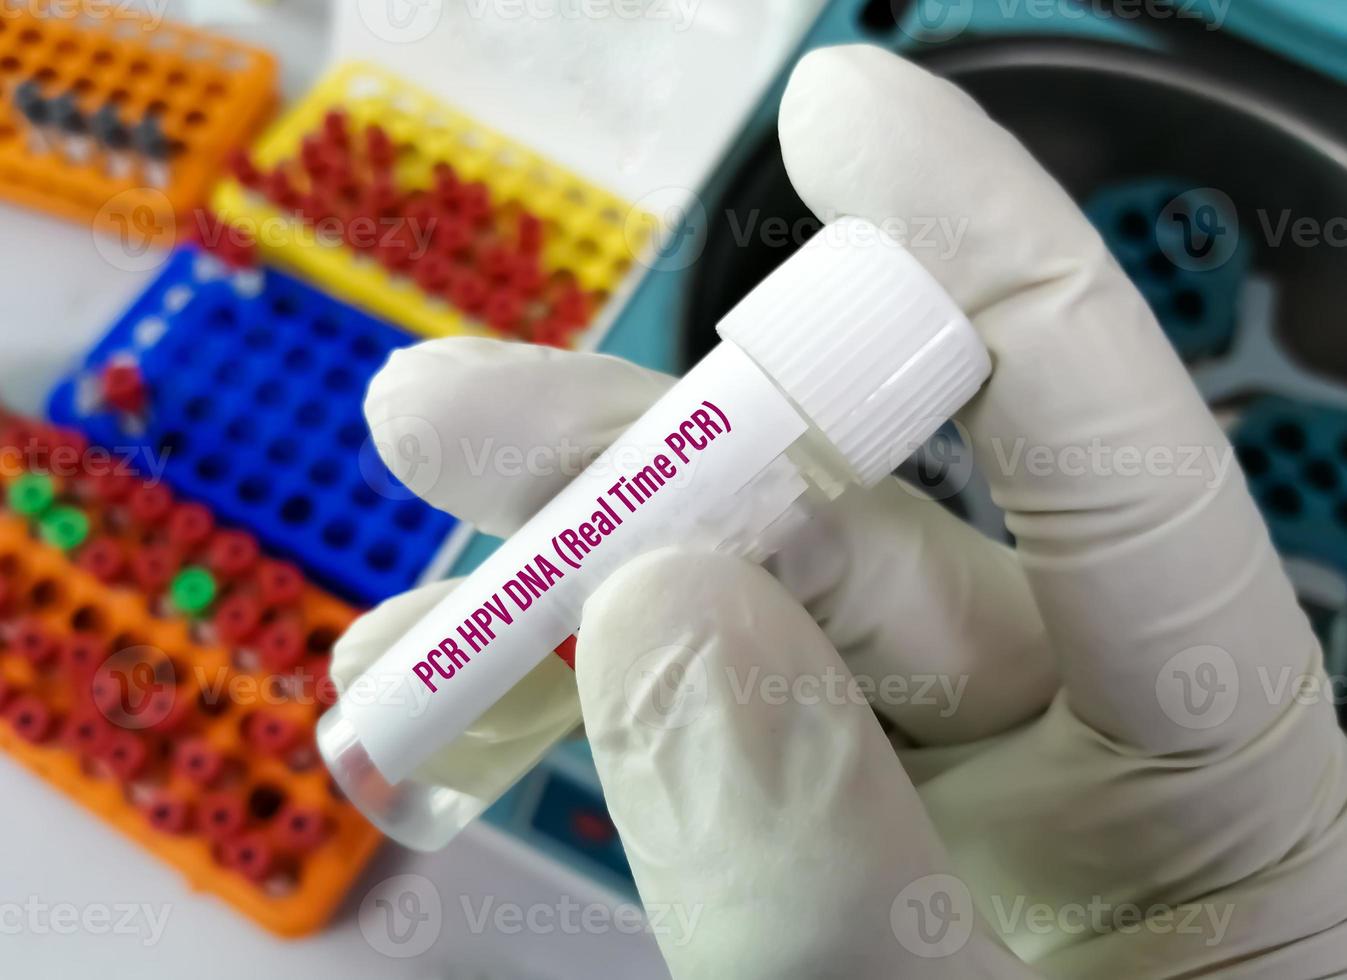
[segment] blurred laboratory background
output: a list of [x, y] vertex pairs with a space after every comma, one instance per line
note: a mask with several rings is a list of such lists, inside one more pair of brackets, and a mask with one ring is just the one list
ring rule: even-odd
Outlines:
[[[0, 0], [0, 485], [0, 963], [15, 976], [299, 976], [535, 980], [666, 975], [582, 739], [556, 750], [443, 853], [418, 855], [384, 842], [332, 788], [312, 747], [314, 721], [334, 695], [327, 672], [333, 640], [360, 610], [422, 582], [473, 567], [495, 542], [421, 503], [384, 468], [359, 410], [366, 382], [390, 351], [428, 337], [470, 332], [610, 353], [678, 373], [712, 347], [717, 319], [821, 226], [789, 187], [775, 133], [776, 106], [790, 66], [811, 47], [861, 41], [895, 50], [966, 89], [1064, 184], [1136, 283], [1231, 438], [1299, 594], [1324, 642], [1336, 694], [1347, 695], [1347, 125], [1347, 5], [1322, 0]], [[999, 516], [952, 426], [902, 471], [990, 536], [1006, 536]], [[910, 216], [908, 234], [956, 248], [962, 216]]]

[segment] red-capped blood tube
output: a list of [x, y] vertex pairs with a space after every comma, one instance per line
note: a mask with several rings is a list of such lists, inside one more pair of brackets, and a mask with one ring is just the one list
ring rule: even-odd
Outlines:
[[168, 520], [168, 533], [170, 542], [184, 550], [192, 548], [204, 542], [210, 535], [214, 528], [214, 517], [209, 509], [199, 503], [180, 503], [173, 508]]
[[207, 550], [207, 565], [222, 578], [230, 578], [244, 574], [255, 564], [260, 555], [260, 549], [255, 539], [247, 532], [232, 530], [219, 530], [213, 536]]
[[275, 818], [275, 832], [277, 840], [283, 848], [302, 853], [306, 853], [315, 849], [326, 839], [328, 833], [327, 818], [321, 809], [296, 804], [288, 803]]
[[109, 537], [94, 537], [85, 544], [76, 555], [76, 564], [99, 580], [107, 584], [115, 582], [126, 568], [125, 552], [119, 541]]
[[290, 620], [281, 620], [267, 625], [256, 640], [257, 652], [263, 663], [270, 671], [279, 673], [294, 667], [305, 655], [305, 641], [303, 628], [297, 622]]
[[262, 754], [275, 756], [282, 754], [297, 744], [301, 735], [301, 729], [297, 723], [281, 715], [268, 712], [260, 712], [250, 717], [246, 726], [245, 735], [251, 745]]
[[200, 830], [204, 835], [219, 840], [235, 836], [247, 823], [247, 808], [246, 799], [239, 793], [232, 791], [222, 791], [209, 794], [202, 798], [198, 809]]
[[186, 833], [190, 829], [192, 812], [190, 803], [167, 790], [154, 790], [143, 804], [143, 810], [149, 823], [156, 829], [164, 833], [175, 835]]
[[236, 645], [243, 643], [253, 634], [260, 624], [263, 612], [261, 604], [257, 598], [250, 594], [240, 593], [229, 596], [219, 604], [212, 620], [220, 639], [227, 644]]
[[175, 750], [173, 760], [173, 768], [177, 773], [199, 786], [208, 787], [218, 779], [225, 767], [225, 754], [204, 738], [197, 737], [180, 743]]
[[221, 856], [224, 864], [255, 881], [260, 881], [270, 873], [274, 859], [274, 853], [270, 844], [262, 833], [253, 832], [224, 842], [221, 846]]
[[6, 718], [20, 737], [27, 741], [35, 744], [45, 742], [53, 733], [56, 722], [55, 716], [45, 703], [35, 695], [22, 695], [17, 698], [6, 708], [4, 713]]
[[302, 574], [294, 564], [273, 560], [266, 560], [258, 568], [256, 575], [262, 601], [266, 606], [279, 607], [293, 605], [303, 597], [305, 582]]

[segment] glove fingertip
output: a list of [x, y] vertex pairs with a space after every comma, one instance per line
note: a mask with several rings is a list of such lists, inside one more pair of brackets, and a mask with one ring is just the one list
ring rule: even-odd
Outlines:
[[410, 628], [458, 585], [461, 578], [433, 582], [389, 598], [356, 618], [333, 645], [330, 671], [333, 678], [339, 684], [351, 682], [377, 659], [399, 636]]

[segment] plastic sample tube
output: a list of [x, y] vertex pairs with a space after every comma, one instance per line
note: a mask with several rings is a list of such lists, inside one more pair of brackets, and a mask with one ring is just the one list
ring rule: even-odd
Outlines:
[[550, 685], [575, 685], [570, 669], [551, 652], [580, 627], [583, 603], [614, 570], [641, 553], [667, 546], [716, 550], [762, 561], [804, 524], [815, 506], [839, 495], [848, 484], [874, 485], [887, 476], [975, 393], [991, 371], [989, 357], [969, 322], [936, 282], [904, 249], [869, 222], [846, 217], [825, 229], [745, 297], [717, 326], [722, 342], [617, 439], [615, 443], [383, 655], [319, 722], [318, 742], [326, 763], [346, 795], [383, 831], [408, 846], [429, 850], [443, 846], [579, 722], [578, 699], [553, 696]]
[[94, 144], [89, 132], [89, 121], [80, 109], [77, 95], [73, 92], [66, 92], [50, 101], [49, 110], [53, 130], [58, 134], [66, 161], [75, 165], [84, 165], [91, 159]]
[[116, 104], [109, 102], [97, 110], [90, 119], [90, 129], [102, 148], [104, 155], [104, 168], [108, 177], [119, 180], [129, 177], [135, 170], [134, 159], [131, 153], [132, 138], [130, 129], [121, 119]]
[[16, 87], [13, 97], [15, 105], [27, 125], [29, 151], [35, 154], [44, 154], [51, 151], [51, 139], [49, 133], [51, 121], [49, 101], [43, 96], [40, 83], [31, 79], [21, 83]]
[[170, 160], [173, 154], [174, 144], [164, 131], [161, 120], [158, 114], [150, 112], [131, 131], [133, 145], [142, 158], [141, 170], [143, 178], [153, 187], [164, 188], [170, 184]]

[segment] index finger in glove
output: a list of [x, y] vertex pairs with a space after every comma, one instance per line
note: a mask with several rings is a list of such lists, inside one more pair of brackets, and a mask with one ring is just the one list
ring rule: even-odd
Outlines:
[[781, 144], [792, 183], [819, 216], [850, 214], [892, 229], [921, 216], [946, 218], [965, 231], [956, 248], [912, 248], [912, 252], [967, 312], [993, 355], [995, 370], [983, 392], [963, 413], [978, 461], [1004, 511], [1056, 653], [1071, 706], [1089, 725], [1123, 742], [1159, 752], [1237, 744], [1263, 730], [1291, 701], [1262, 695], [1261, 670], [1312, 671], [1319, 652], [1221, 432], [1150, 312], [1070, 198], [1011, 135], [993, 123], [965, 93], [881, 49], [857, 46], [813, 51], [795, 69], [780, 111]]
[[389, 469], [417, 495], [492, 535], [507, 536], [531, 517], [673, 384], [672, 378], [614, 357], [480, 338], [461, 337], [432, 340], [394, 352], [369, 385], [364, 410], [376, 449]]

